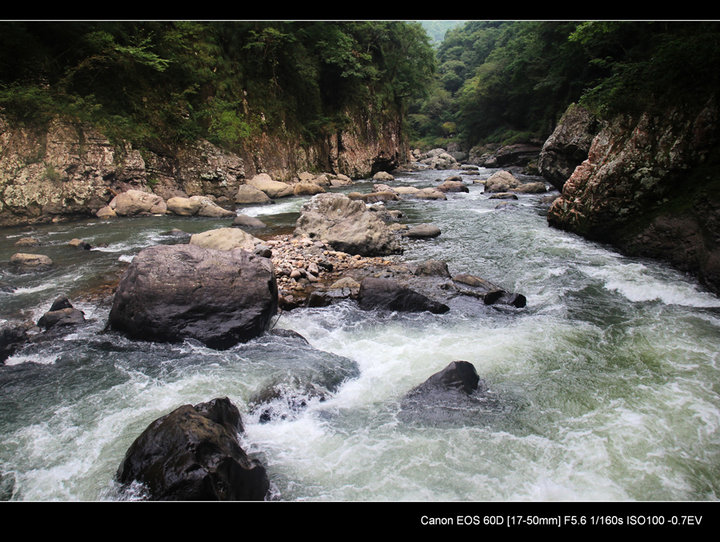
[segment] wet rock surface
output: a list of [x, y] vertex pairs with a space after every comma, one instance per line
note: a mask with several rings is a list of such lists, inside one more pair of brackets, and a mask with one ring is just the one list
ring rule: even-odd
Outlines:
[[244, 431], [239, 410], [228, 398], [222, 398], [195, 405], [184, 405], [151, 423], [131, 445], [116, 475], [118, 482], [126, 486], [134, 482], [140, 483], [147, 489], [150, 500], [167, 501], [249, 501], [264, 500], [268, 492], [269, 482], [265, 468], [259, 463], [249, 458], [240, 445], [238, 435]]
[[277, 284], [270, 260], [242, 250], [215, 250], [192, 245], [160, 245], [143, 250], [136, 256], [119, 283], [107, 323], [109, 329], [122, 332], [135, 339], [165, 342], [176, 342], [188, 338], [193, 338], [212, 348], [224, 349], [256, 337], [266, 331], [277, 310]]

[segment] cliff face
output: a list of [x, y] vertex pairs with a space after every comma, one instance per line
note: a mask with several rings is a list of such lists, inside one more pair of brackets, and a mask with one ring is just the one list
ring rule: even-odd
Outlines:
[[712, 290], [720, 292], [720, 155], [717, 146], [720, 139], [717, 103], [713, 100], [694, 110], [687, 109], [668, 112], [662, 116], [643, 114], [636, 117], [618, 117], [604, 126], [593, 140], [586, 160], [576, 167], [563, 186], [561, 197], [554, 202], [548, 214], [549, 225], [577, 233], [591, 239], [612, 244], [627, 254], [662, 259], [682, 270], [695, 274]]
[[110, 201], [116, 193], [131, 189], [139, 189], [155, 193], [163, 197], [203, 195], [211, 196], [220, 204], [231, 205], [238, 186], [256, 174], [263, 172], [278, 180], [291, 181], [301, 171], [329, 171], [360, 179], [382, 169], [391, 169], [406, 162], [408, 153], [398, 122], [390, 121], [375, 129], [361, 119], [349, 129], [313, 146], [301, 146], [292, 139], [263, 136], [235, 154], [227, 152], [204, 140], [183, 146], [161, 146], [140, 152], [128, 144], [114, 145], [94, 128], [56, 119], [43, 132], [11, 125], [0, 116], [0, 226], [28, 224], [75, 216], [90, 216]]

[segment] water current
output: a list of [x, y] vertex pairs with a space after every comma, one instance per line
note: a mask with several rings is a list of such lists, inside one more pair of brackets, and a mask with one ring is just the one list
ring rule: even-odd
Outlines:
[[[225, 351], [215, 351], [193, 342], [171, 345], [134, 341], [104, 329], [110, 307], [85, 295], [109, 280], [143, 247], [171, 241], [166, 232], [176, 228], [192, 233], [227, 225], [227, 220], [163, 216], [104, 221], [91, 220], [0, 230], [0, 324], [38, 319], [61, 293], [86, 314], [87, 324], [53, 340], [31, 344], [12, 355], [0, 369], [0, 499], [19, 501], [104, 501], [136, 498], [117, 489], [112, 479], [128, 447], [150, 422], [179, 406], [228, 396], [244, 415], [243, 447], [267, 467], [273, 499], [287, 501], [656, 501], [717, 500], [720, 495], [720, 299], [699, 286], [695, 280], [660, 263], [622, 256], [611, 248], [547, 226], [543, 195], [523, 195], [501, 210], [473, 180], [486, 178], [495, 170], [481, 170], [479, 175], [464, 175], [471, 192], [448, 195], [448, 201], [404, 200], [396, 204], [410, 223], [433, 223], [443, 230], [437, 239], [406, 241], [404, 254], [392, 258], [414, 262], [429, 259], [446, 260], [452, 273], [472, 273], [527, 297], [527, 307], [511, 311], [488, 307], [472, 312], [393, 314], [362, 311], [351, 300], [323, 308], [302, 308], [280, 314], [275, 327], [297, 331], [310, 343], [302, 348], [282, 337], [264, 337]], [[454, 424], [410, 423], [399, 415], [402, 396], [453, 360], [469, 360], [504, 407]], [[324, 402], [308, 397], [306, 409], [264, 423], [248, 406], [252, 396], [269, 383], [317, 371], [334, 374], [337, 386]], [[56, 262], [50, 271], [17, 275], [7, 265], [18, 238], [31, 235], [42, 244], [21, 251], [45, 253]], [[269, 224], [267, 234], [291, 228], [305, 198], [292, 197], [270, 205], [242, 209]], [[396, 175], [395, 184], [425, 187], [460, 171], [427, 171]], [[75, 237], [89, 242], [93, 250], [71, 249], [66, 243]], [[366, 192], [372, 182], [351, 187]]]

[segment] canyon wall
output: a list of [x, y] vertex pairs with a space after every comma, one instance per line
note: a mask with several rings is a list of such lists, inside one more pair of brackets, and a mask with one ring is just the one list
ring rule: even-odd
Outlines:
[[409, 153], [398, 122], [390, 119], [379, 127], [360, 117], [347, 129], [312, 145], [301, 145], [292, 136], [276, 137], [265, 134], [232, 153], [203, 140], [185, 145], [171, 145], [160, 142], [150, 148], [138, 149], [127, 143], [114, 144], [92, 127], [57, 118], [42, 130], [12, 125], [0, 116], [0, 226], [22, 225], [75, 217], [92, 216], [118, 193], [133, 188], [155, 193], [163, 197], [203, 195], [212, 196], [218, 204], [231, 206], [238, 186], [258, 173], [268, 173], [273, 179], [291, 182], [301, 171], [342, 173], [352, 178], [365, 178], [380, 170], [390, 170], [407, 162]]
[[718, 147], [720, 139], [718, 104], [712, 99], [694, 108], [684, 107], [658, 114], [647, 113], [617, 117], [603, 124], [592, 141], [586, 159], [577, 166], [562, 185], [561, 195], [553, 204], [548, 213], [548, 224], [616, 247], [625, 254], [664, 260], [681, 270], [696, 275], [707, 287], [716, 292], [720, 291], [720, 155]]

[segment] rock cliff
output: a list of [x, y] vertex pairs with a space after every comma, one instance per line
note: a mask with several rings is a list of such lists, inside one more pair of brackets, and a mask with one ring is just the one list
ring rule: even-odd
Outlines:
[[720, 139], [717, 101], [711, 100], [697, 107], [678, 108], [660, 115], [647, 113], [631, 116], [620, 116], [607, 123], [593, 140], [587, 157], [572, 173], [563, 186], [561, 197], [554, 202], [548, 213], [549, 224], [617, 247], [626, 254], [665, 260], [681, 270], [694, 274], [713, 291], [720, 292], [720, 153], [717, 146]]
[[395, 168], [407, 161], [408, 151], [398, 122], [389, 120], [379, 127], [362, 118], [343, 131], [335, 134], [312, 146], [302, 145], [290, 136], [282, 138], [263, 135], [235, 153], [230, 153], [204, 140], [185, 145], [173, 145], [162, 143], [140, 150], [127, 143], [113, 143], [95, 128], [66, 120], [56, 119], [43, 130], [13, 125], [0, 116], [0, 226], [21, 225], [71, 217], [91, 216], [104, 207], [119, 193], [134, 189], [151, 192], [167, 200], [173, 197], [208, 196], [220, 205], [232, 206], [239, 187], [258, 173], [267, 173], [274, 179], [291, 182], [302, 171], [329, 171], [355, 178], [369, 177], [377, 171]]

